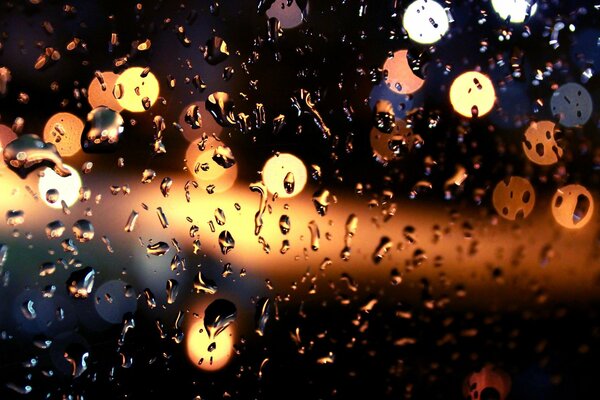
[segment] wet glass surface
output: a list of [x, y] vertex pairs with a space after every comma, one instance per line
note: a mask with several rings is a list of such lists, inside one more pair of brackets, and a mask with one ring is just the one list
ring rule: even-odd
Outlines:
[[597, 397], [600, 349], [600, 228], [596, 204], [600, 186], [600, 82], [596, 71], [600, 58], [600, 5], [592, 1], [516, 0], [400, 0], [105, 1], [22, 0], [0, 3], [0, 214], [5, 219], [0, 230], [0, 398], [367, 399], [588, 399]]

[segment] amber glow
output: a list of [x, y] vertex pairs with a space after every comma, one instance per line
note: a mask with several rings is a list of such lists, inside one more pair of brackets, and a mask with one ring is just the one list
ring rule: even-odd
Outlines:
[[[206, 109], [204, 100], [191, 103], [185, 107], [183, 107], [181, 113], [180, 113], [178, 122], [182, 129], [182, 135], [190, 142], [199, 139], [204, 132], [209, 136], [216, 135], [220, 135], [223, 130], [223, 127], [219, 125]], [[184, 120], [189, 107], [196, 105], [202, 117], [202, 127], [198, 129], [192, 129], [189, 124]]]
[[399, 94], [411, 94], [417, 91], [421, 88], [425, 81], [413, 73], [408, 62], [407, 55], [407, 50], [400, 50], [394, 53], [393, 57], [387, 58], [384, 64], [383, 69], [387, 71], [386, 83], [391, 90]]
[[535, 203], [535, 192], [529, 181], [520, 177], [514, 176], [507, 180], [500, 181], [496, 186], [493, 193], [493, 203], [495, 208], [499, 215], [508, 220], [513, 220], [521, 218], [525, 218], [530, 214], [534, 207]]
[[492, 110], [496, 99], [495, 90], [492, 81], [485, 75], [479, 72], [471, 71], [462, 74], [455, 79], [450, 89], [450, 101], [455, 111], [464, 117], [471, 118], [475, 116], [484, 116]]
[[568, 185], [557, 190], [552, 200], [552, 214], [557, 223], [568, 229], [578, 229], [582, 228], [591, 220], [594, 209], [594, 203], [593, 198], [589, 191], [584, 187], [580, 185]]
[[88, 88], [88, 101], [91, 107], [94, 108], [101, 106], [105, 106], [115, 111], [120, 112], [123, 108], [114, 95], [114, 88], [119, 75], [109, 71], [107, 71], [100, 73], [104, 82], [104, 89], [100, 81], [95, 77], [93, 78]]
[[212, 137], [208, 137], [204, 145], [204, 150], [199, 150], [198, 145], [204, 139], [198, 139], [190, 143], [186, 152], [186, 165], [190, 173], [197, 178], [198, 182], [205, 187], [209, 185], [214, 185], [214, 192], [218, 193], [226, 191], [235, 183], [237, 176], [237, 171], [238, 167], [236, 163], [231, 167], [226, 169], [216, 163], [213, 159], [214, 150], [223, 143]]
[[[293, 197], [302, 191], [307, 181], [307, 170], [302, 161], [297, 157], [291, 154], [285, 153], [281, 153], [270, 158], [265, 164], [262, 170], [262, 179], [270, 193], [274, 194], [277, 193], [278, 197], [285, 198]], [[292, 183], [293, 189], [290, 187], [286, 190], [285, 186], [286, 176]]]
[[147, 75], [143, 76], [144, 68], [138, 67], [132, 67], [123, 72], [118, 78], [115, 85], [118, 87], [114, 90], [120, 91], [120, 97], [117, 99], [119, 104], [125, 109], [132, 112], [145, 112], [144, 101], [146, 98], [149, 106], [154, 104], [158, 97], [160, 89], [158, 81], [152, 72], [148, 72]]
[[70, 113], [62, 112], [56, 114], [49, 118], [44, 128], [43, 137], [45, 142], [53, 143], [62, 157], [67, 157], [74, 155], [81, 150], [81, 134], [84, 128], [84, 122], [78, 117]]
[[[38, 187], [41, 199], [43, 200], [45, 204], [53, 208], [59, 209], [62, 208], [62, 201], [64, 201], [67, 206], [71, 206], [77, 201], [82, 183], [79, 173], [73, 168], [71, 166], [65, 165], [66, 168], [71, 172], [71, 176], [63, 177], [59, 176], [52, 168], [45, 168], [43, 171], [43, 175], [39, 179]], [[58, 200], [52, 203], [48, 202], [46, 198], [46, 193], [52, 189], [58, 190]]]
[[[234, 327], [230, 325], [215, 338], [214, 341], [209, 338], [204, 326], [202, 318], [196, 318], [190, 323], [185, 336], [185, 343], [188, 357], [190, 361], [198, 368], [205, 371], [216, 371], [223, 368], [231, 359], [233, 353], [234, 333], [235, 335]], [[213, 351], [209, 351], [209, 347], [214, 342], [216, 346]]]

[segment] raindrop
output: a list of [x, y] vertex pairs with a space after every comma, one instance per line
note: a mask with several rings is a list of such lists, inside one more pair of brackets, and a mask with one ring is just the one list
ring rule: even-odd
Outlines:
[[173, 279], [169, 279], [166, 284], [167, 304], [173, 304], [176, 300], [177, 296], [179, 292], [179, 284], [177, 280]]
[[71, 273], [66, 283], [67, 290], [72, 297], [77, 298], [85, 299], [90, 295], [93, 288], [96, 271], [90, 266], [77, 270]]
[[160, 186], [160, 190], [162, 194], [164, 197], [168, 197], [173, 183], [173, 180], [169, 177], [165, 177], [161, 182]]
[[265, 185], [261, 182], [257, 182], [249, 185], [251, 191], [259, 193], [260, 197], [259, 208], [255, 215], [255, 235], [259, 236], [263, 224], [263, 220], [262, 218], [267, 206], [268, 197], [267, 196], [267, 189]]
[[225, 230], [219, 234], [219, 244], [222, 254], [226, 254], [230, 252], [235, 246], [235, 241], [233, 237], [229, 231]]
[[318, 251], [320, 246], [320, 232], [317, 223], [313, 220], [309, 222], [308, 227], [310, 231], [311, 237], [311, 249], [314, 251]]
[[283, 186], [287, 194], [292, 194], [294, 191], [295, 185], [295, 181], [294, 176], [292, 172], [288, 172], [285, 176], [283, 183]]
[[59, 220], [55, 220], [50, 222], [46, 225], [45, 232], [48, 239], [58, 238], [62, 236], [66, 228], [64, 224]]
[[207, 41], [204, 51], [204, 59], [211, 65], [215, 65], [227, 59], [229, 55], [229, 53], [226, 42], [222, 38], [218, 36], [214, 36]]
[[204, 326], [210, 340], [214, 339], [233, 322], [235, 321], [237, 314], [236, 306], [230, 301], [225, 299], [216, 299], [206, 308], [204, 318]]
[[214, 162], [225, 169], [231, 168], [236, 162], [232, 152], [230, 148], [225, 146], [218, 146], [214, 151], [212, 158]]
[[21, 136], [7, 144], [3, 150], [3, 157], [6, 165], [20, 177], [24, 179], [33, 171], [38, 168], [44, 166], [51, 167], [59, 175], [63, 177], [69, 176], [72, 174], [65, 166], [55, 146], [50, 143], [44, 143], [40, 137], [32, 134], [27, 134]]
[[391, 248], [393, 244], [389, 237], [382, 237], [379, 244], [376, 248], [373, 254], [372, 258], [375, 263], [379, 263]]
[[256, 333], [260, 336], [264, 336], [265, 327], [269, 320], [271, 315], [272, 310], [271, 300], [267, 297], [263, 297], [257, 301], [256, 305], [255, 322], [255, 329]]
[[161, 256], [165, 255], [168, 252], [170, 248], [169, 244], [163, 241], [147, 245], [147, 253], [148, 255]]
[[124, 121], [121, 115], [116, 111], [104, 106], [101, 106], [92, 110], [87, 116], [86, 125], [81, 137], [81, 146], [84, 152], [89, 153], [102, 153], [115, 151], [117, 147], [121, 135], [124, 129], [123, 126]]
[[193, 283], [195, 291], [198, 293], [202, 292], [208, 294], [215, 294], [217, 291], [217, 287], [214, 281], [203, 276], [202, 272], [198, 272], [198, 273], [194, 279], [194, 283]]
[[95, 233], [94, 228], [90, 221], [85, 219], [80, 219], [73, 224], [72, 230], [75, 237], [80, 243], [87, 242], [93, 239]]

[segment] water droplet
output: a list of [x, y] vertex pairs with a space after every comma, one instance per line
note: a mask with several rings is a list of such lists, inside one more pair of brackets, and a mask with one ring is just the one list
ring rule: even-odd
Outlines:
[[291, 222], [289, 216], [284, 214], [285, 215], [281, 215], [279, 222], [279, 224], [280, 230], [283, 235], [285, 235], [290, 232], [291, 226]]
[[265, 185], [261, 182], [257, 182], [249, 185], [251, 191], [259, 193], [260, 197], [259, 204], [259, 208], [255, 215], [255, 235], [259, 236], [263, 223], [262, 217], [266, 209], [268, 200], [267, 193], [267, 189]]
[[356, 232], [358, 224], [358, 217], [354, 214], [350, 214], [346, 222], [345, 228], [344, 247], [341, 253], [341, 257], [344, 261], [348, 261], [350, 257], [351, 253], [351, 248], [352, 240]]
[[69, 277], [66, 283], [67, 290], [72, 297], [77, 298], [85, 299], [90, 295], [93, 288], [96, 271], [91, 267], [86, 267], [72, 272]]
[[223, 225], [226, 223], [226, 219], [224, 211], [220, 208], [218, 208], [216, 209], [215, 210], [214, 216], [217, 223], [217, 224], [222, 226]]
[[56, 264], [52, 262], [45, 262], [40, 266], [39, 275], [39, 276], [43, 276], [41, 277], [52, 275], [56, 270]]
[[229, 55], [229, 53], [226, 42], [222, 38], [218, 36], [214, 36], [207, 41], [204, 51], [204, 59], [211, 65], [215, 65], [227, 59]]
[[231, 168], [236, 162], [232, 152], [230, 148], [225, 146], [218, 146], [214, 151], [212, 158], [214, 162], [225, 169]]
[[124, 121], [121, 115], [116, 111], [104, 106], [100, 106], [92, 110], [87, 116], [86, 125], [81, 137], [81, 146], [84, 152], [89, 153], [103, 153], [115, 151], [117, 147], [121, 135], [124, 129], [123, 126]]
[[219, 245], [222, 253], [225, 254], [229, 253], [235, 246], [235, 241], [233, 237], [229, 231], [225, 230], [219, 234]]
[[161, 256], [165, 255], [170, 249], [170, 247], [168, 243], [164, 242], [160, 241], [162, 242], [159, 242], [147, 245], [147, 253], [148, 255]]
[[235, 321], [237, 314], [236, 306], [230, 301], [225, 299], [216, 299], [206, 308], [204, 318], [204, 326], [209, 338], [210, 339], [214, 339], [233, 322]]
[[266, 325], [270, 318], [271, 314], [271, 301], [268, 297], [263, 297], [257, 301], [256, 305], [255, 324], [256, 328], [255, 329], [256, 333], [260, 335], [260, 336], [264, 336], [264, 332]]
[[66, 168], [55, 146], [50, 143], [44, 143], [39, 136], [31, 134], [27, 134], [21, 136], [7, 144], [3, 150], [3, 157], [6, 165], [20, 177], [24, 179], [33, 171], [38, 168], [43, 166], [50, 167], [59, 175], [63, 177], [70, 176], [71, 172]]
[[138, 212], [137, 212], [133, 210], [132, 211], [129, 216], [125, 228], [124, 226], [124, 231], [127, 232], [132, 232], [135, 228], [136, 223], [139, 216]]
[[23, 315], [26, 319], [31, 320], [36, 319], [37, 315], [35, 308], [35, 304], [34, 304], [33, 300], [28, 300], [22, 304], [21, 309]]
[[14, 226], [12, 227], [23, 224], [25, 220], [25, 214], [23, 210], [9, 210], [6, 214], [6, 221], [7, 225]]
[[166, 177], [161, 181], [160, 188], [161, 192], [164, 197], [168, 197], [173, 183], [173, 181], [170, 177]]
[[135, 328], [135, 322], [132, 312], [127, 312], [124, 317], [122, 329], [118, 340], [118, 345], [122, 347], [125, 343], [126, 336], [129, 330]]
[[292, 172], [288, 172], [285, 176], [283, 184], [285, 190], [287, 194], [291, 194], [294, 192], [295, 184], [295, 180], [294, 176]]
[[387, 237], [382, 237], [379, 244], [376, 248], [372, 256], [373, 260], [376, 264], [379, 263], [391, 248], [393, 245], [392, 241]]
[[222, 92], [215, 92], [210, 95], [205, 103], [205, 108], [213, 117], [218, 124], [225, 127], [233, 126], [236, 122], [235, 109], [235, 105], [229, 94]]
[[290, 248], [290, 244], [289, 240], [286, 239], [282, 241], [282, 245], [280, 249], [280, 253], [283, 254], [287, 253], [287, 252]]
[[197, 293], [203, 292], [209, 294], [215, 294], [217, 291], [217, 287], [214, 281], [203, 276], [202, 272], [198, 272], [194, 280], [194, 288]]
[[170, 280], [167, 280], [166, 288], [167, 298], [167, 304], [173, 304], [176, 300], [177, 296], [179, 292], [179, 284], [177, 280], [173, 279], [168, 279]]
[[168, 228], [169, 225], [167, 217], [162, 209], [162, 207], [158, 207], [157, 210], [157, 215], [161, 224], [161, 225], [163, 228], [164, 229]]
[[155, 171], [151, 169], [145, 169], [143, 172], [142, 176], [141, 183], [146, 184], [150, 183], [155, 179], [156, 175], [157, 175]]
[[157, 305], [156, 301], [155, 296], [152, 291], [148, 288], [144, 289], [143, 293], [146, 299], [146, 303], [149, 309], [155, 309]]
[[314, 251], [318, 251], [320, 246], [320, 232], [317, 223], [313, 220], [309, 222], [308, 227], [310, 231], [311, 237], [311, 249]]
[[79, 343], [70, 343], [66, 348], [64, 352], [64, 357], [67, 362], [71, 365], [71, 374], [73, 378], [79, 377], [87, 370], [88, 366], [87, 362], [89, 357], [89, 352], [83, 344]]
[[330, 193], [330, 191], [322, 188], [316, 191], [313, 195], [312, 200], [317, 212], [321, 216], [325, 216], [328, 210], [328, 206], [332, 203], [336, 203], [337, 201], [336, 197]]
[[202, 118], [198, 104], [192, 104], [187, 108], [184, 119], [187, 124], [193, 129], [197, 129], [202, 128]]
[[79, 242], [87, 242], [93, 239], [95, 233], [94, 228], [90, 221], [85, 219], [80, 219], [73, 224], [72, 230], [75, 237]]

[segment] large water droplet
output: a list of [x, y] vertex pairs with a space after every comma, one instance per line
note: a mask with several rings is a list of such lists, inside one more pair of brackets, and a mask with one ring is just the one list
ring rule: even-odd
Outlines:
[[93, 239], [95, 233], [94, 228], [90, 221], [85, 219], [80, 219], [73, 224], [72, 230], [74, 234], [76, 239], [80, 242], [87, 242]]
[[212, 280], [203, 276], [202, 272], [198, 272], [194, 280], [194, 289], [199, 293], [201, 292], [209, 294], [214, 294], [217, 292], [217, 288], [216, 283]]
[[164, 255], [169, 251], [170, 247], [166, 242], [158, 242], [151, 244], [147, 245], [147, 254], [149, 255], [158, 256], [162, 256]]
[[91, 267], [86, 267], [72, 272], [68, 279], [66, 283], [67, 289], [70, 295], [75, 298], [80, 298], [85, 299], [90, 295], [93, 288], [95, 276], [96, 271]]
[[219, 244], [222, 254], [226, 254], [230, 251], [235, 247], [235, 241], [233, 237], [229, 231], [225, 230], [220, 233], [219, 238]]
[[211, 65], [215, 65], [227, 59], [229, 55], [229, 53], [226, 42], [222, 38], [218, 36], [214, 36], [207, 41], [204, 52], [204, 57], [207, 62]]
[[215, 163], [224, 168], [227, 169], [233, 166], [236, 162], [232, 152], [230, 148], [225, 146], [218, 146], [214, 151], [212, 158]]
[[237, 314], [236, 306], [230, 301], [225, 299], [216, 299], [206, 308], [204, 318], [204, 326], [210, 340], [215, 338], [232, 323], [235, 321]]
[[119, 113], [107, 107], [101, 106], [92, 110], [87, 116], [86, 125], [81, 137], [81, 145], [84, 152], [91, 153], [103, 153], [115, 151], [121, 135], [123, 131], [123, 118]]
[[51, 167], [59, 175], [63, 177], [70, 176], [71, 172], [66, 168], [55, 146], [50, 143], [44, 143], [41, 138], [36, 135], [30, 134], [25, 134], [5, 145], [3, 152], [3, 158], [8, 167], [24, 180], [32, 171], [42, 166]]
[[215, 92], [210, 95], [205, 103], [205, 108], [213, 117], [218, 124], [225, 127], [232, 126], [236, 123], [235, 110], [235, 106], [234, 102], [226, 92]]

